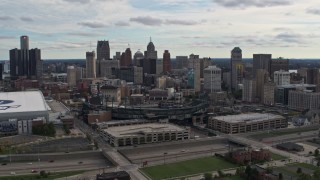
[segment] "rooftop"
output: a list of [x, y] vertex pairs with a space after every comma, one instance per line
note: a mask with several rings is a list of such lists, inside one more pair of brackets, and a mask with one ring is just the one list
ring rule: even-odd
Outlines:
[[316, 85], [312, 84], [290, 84], [286, 85], [278, 86], [278, 88], [294, 88], [309, 87], [316, 87]]
[[140, 134], [143, 134], [157, 132], [179, 131], [183, 131], [184, 129], [172, 124], [166, 124], [168, 123], [163, 124], [157, 123], [149, 123], [145, 124], [137, 124], [133, 125], [121, 126], [111, 127], [107, 129], [104, 129], [105, 132], [112, 135], [113, 136], [117, 137], [130, 136], [136, 136]]
[[283, 118], [285, 117], [281, 117], [283, 116], [267, 113], [249, 113], [245, 114], [233, 115], [221, 116], [213, 117], [213, 118], [221, 121], [225, 121], [231, 123], [249, 122], [255, 122], [269, 120], [274, 119]]
[[11, 113], [39, 111], [47, 111], [50, 109], [47, 105], [44, 98], [42, 93], [39, 91], [20, 91], [18, 92], [1, 92], [0, 95], [0, 115], [3, 113]]

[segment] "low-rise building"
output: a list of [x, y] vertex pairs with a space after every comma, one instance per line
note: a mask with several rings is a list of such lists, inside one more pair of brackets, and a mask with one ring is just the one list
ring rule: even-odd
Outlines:
[[297, 91], [289, 91], [288, 103], [288, 107], [291, 109], [302, 111], [307, 109], [312, 110], [319, 109], [320, 107], [320, 92], [312, 92], [307, 90], [303, 91], [295, 90]]
[[167, 141], [171, 141], [184, 140], [189, 139], [190, 134], [189, 133], [189, 129], [185, 129], [175, 125], [166, 123], [146, 123], [144, 124], [138, 124], [123, 126], [118, 126], [110, 127], [106, 129], [102, 129], [101, 131], [105, 140], [113, 146], [117, 147], [120, 146], [132, 145], [141, 144], [161, 142]]
[[224, 116], [210, 117], [208, 121], [208, 127], [215, 130], [225, 133], [231, 134], [238, 133], [242, 133], [258, 131], [266, 130], [271, 129], [286, 128], [288, 124], [286, 119], [282, 116], [268, 113], [261, 114], [263, 113], [246, 113], [248, 114], [230, 115]]

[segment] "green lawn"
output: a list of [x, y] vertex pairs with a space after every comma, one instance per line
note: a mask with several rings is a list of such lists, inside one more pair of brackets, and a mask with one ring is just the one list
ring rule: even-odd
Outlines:
[[310, 127], [289, 129], [274, 130], [270, 130], [268, 134], [268, 132], [259, 133], [252, 135], [248, 136], [254, 139], [256, 139], [260, 140], [265, 138], [269, 138], [279, 136], [285, 135], [294, 134], [305, 132], [317, 130], [319, 129], [319, 126], [313, 126], [315, 127]]
[[239, 176], [233, 176], [229, 177], [223, 178], [223, 180], [245, 180], [245, 179]]
[[317, 170], [318, 167], [314, 166], [310, 164], [302, 163], [289, 163], [291, 164], [286, 164], [286, 166], [282, 167], [280, 167], [274, 168], [274, 171], [276, 171], [280, 173], [288, 175], [289, 176], [296, 177], [299, 175], [296, 172], [299, 167], [306, 169], [308, 169], [312, 171]]
[[271, 156], [272, 160], [280, 160], [287, 159], [287, 157], [277, 154], [273, 153], [272, 154]]
[[[68, 171], [66, 172], [59, 172], [53, 173], [46, 178], [42, 178], [41, 179], [46, 180], [54, 180], [54, 179], [66, 177], [81, 174], [85, 172], [86, 171]], [[38, 178], [39, 174], [34, 174], [30, 175], [26, 175], [10, 176], [4, 176], [0, 177], [0, 180], [31, 180], [40, 179], [40, 178], [39, 176]]]
[[216, 157], [204, 157], [206, 158], [201, 158], [197, 159], [184, 161], [175, 163], [162, 165], [143, 168], [142, 171], [145, 173], [154, 180], [184, 176], [201, 173], [225, 169], [237, 167], [237, 165], [228, 162], [220, 158]]

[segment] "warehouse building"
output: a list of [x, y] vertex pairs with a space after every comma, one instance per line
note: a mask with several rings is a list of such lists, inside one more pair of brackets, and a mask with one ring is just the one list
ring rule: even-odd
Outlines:
[[210, 117], [208, 121], [208, 127], [215, 130], [225, 133], [231, 134], [238, 133], [242, 133], [258, 131], [266, 130], [271, 129], [286, 128], [288, 123], [286, 119], [282, 116], [268, 113], [269, 114], [255, 113], [247, 113], [249, 114], [230, 115], [224, 116]]
[[146, 123], [142, 124], [136, 124], [123, 126], [119, 126], [109, 127], [106, 129], [102, 129], [104, 139], [109, 143], [115, 147], [140, 144], [153, 143], [168, 141], [172, 141], [183, 140], [189, 139], [190, 135], [189, 134], [189, 129], [185, 129], [172, 124], [166, 123]]
[[39, 91], [22, 91], [18, 92], [1, 92], [0, 95], [0, 121], [6, 121], [15, 119], [16, 120], [32, 120], [34, 119], [45, 118], [48, 122], [49, 118], [49, 112], [47, 112], [51, 109], [49, 107], [46, 103], [42, 93]]

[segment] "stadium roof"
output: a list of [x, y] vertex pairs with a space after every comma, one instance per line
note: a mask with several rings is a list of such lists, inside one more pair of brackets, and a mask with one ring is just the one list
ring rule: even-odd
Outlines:
[[0, 115], [3, 113], [11, 113], [26, 112], [47, 111], [50, 109], [47, 105], [44, 98], [42, 93], [39, 91], [20, 91], [18, 92], [1, 92], [0, 95]]

